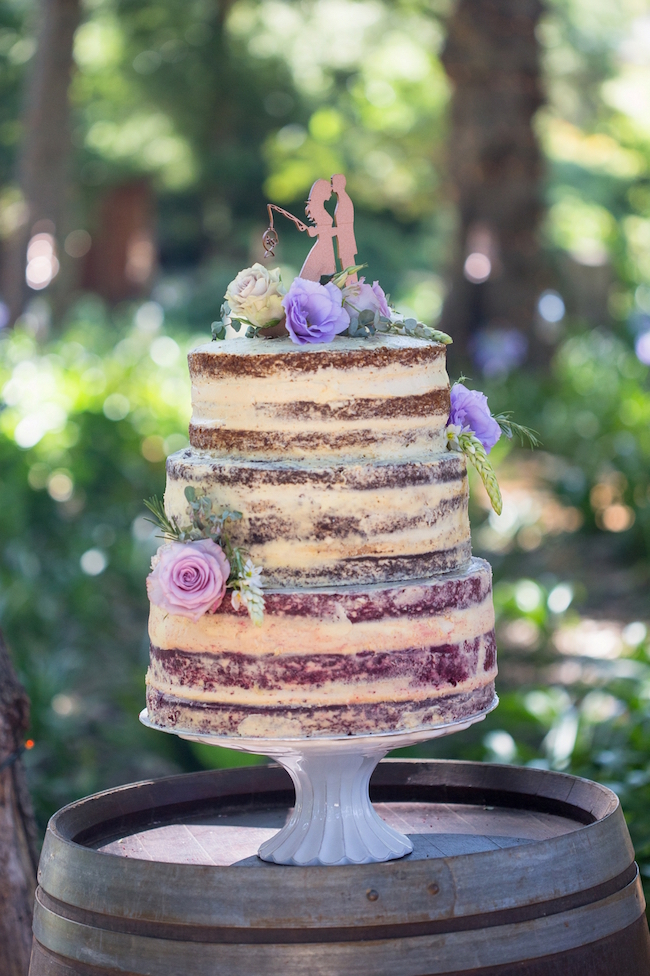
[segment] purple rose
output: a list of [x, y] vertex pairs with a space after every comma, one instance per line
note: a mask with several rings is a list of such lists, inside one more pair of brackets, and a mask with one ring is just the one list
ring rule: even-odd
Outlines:
[[500, 438], [501, 430], [496, 420], [492, 417], [488, 405], [487, 397], [481, 392], [468, 389], [460, 383], [456, 383], [451, 389], [451, 409], [448, 424], [460, 427], [462, 431], [472, 431], [481, 442], [488, 454]]
[[154, 568], [146, 580], [149, 600], [171, 614], [189, 617], [196, 622], [206, 612], [215, 612], [223, 600], [230, 571], [230, 565], [221, 547], [208, 538], [186, 543], [172, 542], [161, 547], [153, 562]]
[[361, 312], [367, 309], [389, 318], [390, 313], [385, 294], [378, 281], [373, 282], [372, 286], [366, 283], [363, 277], [358, 282], [345, 286], [342, 293], [344, 306], [349, 313], [351, 322], [356, 323]]
[[311, 343], [331, 342], [334, 336], [344, 331], [350, 324], [349, 314], [342, 306], [342, 292], [337, 286], [329, 282], [325, 286], [310, 280], [296, 277], [282, 301], [286, 314], [286, 327], [293, 342], [301, 345]]

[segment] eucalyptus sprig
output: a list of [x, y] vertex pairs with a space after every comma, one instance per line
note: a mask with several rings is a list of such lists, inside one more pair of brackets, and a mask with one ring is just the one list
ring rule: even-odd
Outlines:
[[253, 338], [266, 335], [278, 326], [284, 319], [279, 318], [270, 321], [263, 326], [257, 326], [244, 317], [233, 317], [228, 301], [224, 301], [220, 309], [220, 319], [211, 323], [212, 341], [221, 341], [226, 339], [228, 325], [237, 333], [244, 327], [246, 338]]
[[512, 415], [512, 411], [507, 411], [493, 416], [493, 419], [498, 423], [501, 430], [508, 439], [512, 439], [515, 436], [519, 437], [522, 446], [526, 441], [531, 449], [540, 447], [542, 443], [538, 436], [538, 432], [532, 429], [516, 423], [511, 419]]
[[433, 342], [449, 344], [453, 341], [449, 335], [426, 325], [413, 318], [404, 319], [384, 316], [377, 310], [365, 309], [360, 312], [356, 320], [341, 334], [356, 338], [369, 338], [377, 333], [399, 335], [424, 339]]
[[434, 342], [448, 345], [453, 342], [452, 338], [446, 333], [432, 327], [428, 326], [414, 318], [409, 317], [405, 319], [400, 316], [393, 316], [389, 319], [381, 318], [382, 326], [377, 329], [377, 331], [398, 335], [401, 335], [425, 339]]
[[496, 475], [483, 445], [476, 435], [472, 431], [461, 432], [457, 426], [450, 425], [446, 428], [449, 449], [463, 454], [473, 465], [481, 478], [493, 508], [497, 515], [502, 514], [503, 502]]

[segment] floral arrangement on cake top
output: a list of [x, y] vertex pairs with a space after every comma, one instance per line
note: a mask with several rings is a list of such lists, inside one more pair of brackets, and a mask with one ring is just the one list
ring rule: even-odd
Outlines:
[[319, 281], [296, 276], [287, 292], [282, 282], [279, 269], [269, 270], [257, 262], [252, 267], [242, 270], [228, 286], [219, 321], [212, 322], [212, 336], [215, 341], [225, 339], [229, 325], [238, 333], [244, 326], [246, 338], [289, 336], [295, 344], [329, 343], [338, 335], [367, 339], [378, 332], [411, 336], [445, 344], [453, 342], [448, 335], [413, 318], [406, 318], [390, 306], [388, 298], [377, 280], [369, 285], [363, 277], [357, 280], [357, 274], [365, 265], [353, 265], [336, 274], [323, 275]]
[[161, 501], [155, 496], [144, 502], [155, 518], [148, 520], [158, 527], [165, 542], [152, 559], [152, 570], [146, 581], [150, 601], [171, 614], [189, 617], [196, 622], [206, 613], [214, 614], [220, 606], [229, 587], [232, 591], [231, 602], [234, 609], [246, 608], [254, 624], [261, 625], [264, 613], [264, 599], [262, 589], [262, 568], [254, 565], [243, 549], [232, 546], [224, 529], [226, 522], [243, 518], [241, 513], [227, 510], [217, 514], [212, 511], [212, 500], [206, 495], [199, 496], [193, 487], [187, 486], [184, 493], [188, 503], [189, 524], [181, 525], [168, 517]]
[[[280, 213], [316, 240], [299, 274], [286, 290], [279, 269], [270, 270], [258, 263], [241, 271], [228, 286], [219, 320], [212, 323], [213, 340], [225, 340], [229, 326], [237, 333], [244, 327], [246, 338], [287, 336], [296, 344], [330, 343], [338, 336], [367, 339], [379, 333], [409, 336], [447, 345], [453, 341], [450, 336], [413, 318], [403, 316], [393, 308], [378, 281], [368, 282], [356, 276], [366, 265], [354, 264], [357, 247], [354, 232], [354, 208], [346, 190], [346, 178], [338, 173], [329, 180], [319, 179], [312, 185], [306, 207], [309, 225], [274, 204], [268, 204], [269, 226], [262, 238], [266, 257], [273, 256], [279, 238], [273, 223], [273, 211]], [[497, 479], [488, 455], [503, 433], [510, 439], [516, 434], [534, 448], [540, 443], [535, 432], [512, 422], [509, 413], [492, 416], [484, 393], [466, 388], [462, 378], [451, 387], [449, 416], [446, 427], [448, 449], [464, 454], [480, 475], [495, 512], [501, 515], [503, 503]], [[324, 206], [333, 194], [338, 198], [333, 218]], [[335, 241], [341, 271], [336, 272]]]
[[538, 447], [540, 442], [535, 431], [514, 423], [508, 414], [491, 415], [487, 398], [482, 392], [468, 389], [464, 384], [465, 376], [451, 387], [450, 396], [451, 404], [446, 429], [448, 449], [462, 453], [473, 464], [481, 478], [493, 508], [498, 516], [502, 511], [502, 498], [495, 472], [489, 460], [488, 456], [503, 432], [510, 440], [516, 433], [523, 442], [527, 440], [531, 447]]

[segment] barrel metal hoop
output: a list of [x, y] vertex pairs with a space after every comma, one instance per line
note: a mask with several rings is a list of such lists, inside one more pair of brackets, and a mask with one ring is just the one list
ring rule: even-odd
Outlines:
[[596, 903], [625, 888], [638, 877], [638, 866], [633, 862], [628, 868], [616, 877], [594, 887], [544, 902], [535, 902], [512, 909], [482, 913], [476, 915], [397, 924], [345, 927], [275, 927], [261, 928], [211, 925], [207, 926], [154, 921], [114, 916], [75, 907], [50, 896], [40, 887], [37, 892], [37, 902], [54, 915], [82, 924], [96, 927], [103, 930], [177, 941], [226, 944], [290, 944], [336, 942], [362, 942], [383, 939], [397, 939], [489, 928], [509, 924], [515, 924], [553, 915]]
[[546, 956], [550, 947], [555, 954], [590, 944], [627, 928], [642, 915], [644, 904], [639, 877], [626, 887], [601, 901], [567, 911], [523, 922], [467, 931], [410, 937], [389, 941], [384, 938], [360, 943], [330, 942], [307, 944], [221, 945], [153, 938], [99, 929], [56, 916], [37, 901], [33, 932], [40, 945], [69, 960], [114, 970], [117, 959], [119, 971], [139, 975], [176, 976], [181, 972], [192, 972], [193, 976], [214, 976], [216, 962], [220, 976], [247, 976], [251, 973], [263, 973], [268, 976], [331, 976], [331, 972], [354, 972], [356, 976], [376, 976], [381, 973], [400, 972], [401, 976], [435, 976], [457, 972], [460, 958], [469, 969], [514, 963]]

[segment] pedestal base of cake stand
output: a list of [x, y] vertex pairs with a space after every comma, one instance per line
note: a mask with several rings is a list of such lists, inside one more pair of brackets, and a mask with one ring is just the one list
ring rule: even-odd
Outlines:
[[286, 769], [293, 781], [296, 797], [293, 813], [284, 827], [260, 847], [258, 854], [261, 859], [279, 864], [305, 866], [318, 865], [327, 866], [380, 862], [399, 858], [411, 853], [413, 848], [409, 839], [385, 823], [374, 810], [369, 797], [369, 780], [376, 766], [389, 751], [462, 731], [482, 720], [498, 703], [496, 696], [489, 708], [456, 722], [411, 731], [353, 736], [279, 739], [235, 737], [185, 732], [179, 729], [167, 729], [150, 722], [145, 708], [140, 715], [140, 721], [148, 727], [177, 734], [183, 739], [271, 757]]

